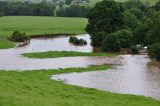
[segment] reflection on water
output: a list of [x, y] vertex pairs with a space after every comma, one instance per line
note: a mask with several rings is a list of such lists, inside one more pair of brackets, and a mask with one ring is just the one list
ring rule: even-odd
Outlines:
[[114, 68], [109, 70], [103, 71], [98, 71], [79, 73], [74, 73], [68, 74], [56, 75], [52, 76], [52, 79], [59, 80], [63, 80], [65, 83], [75, 85], [103, 90], [119, 93], [130, 94], [142, 95], [152, 97], [158, 99], [160, 99], [160, 63], [158, 62], [152, 62], [144, 55], [121, 55], [120, 58], [121, 56], [120, 60], [122, 65], [113, 67]]
[[111, 61], [113, 60], [109, 58], [95, 57], [67, 57], [63, 58], [45, 59], [31, 59], [20, 56], [20, 54], [30, 52], [36, 52], [55, 51], [73, 51], [88, 52], [92, 52], [92, 46], [90, 46], [90, 40], [89, 35], [85, 34], [87, 35], [82, 35], [77, 37], [87, 40], [88, 44], [85, 46], [76, 46], [69, 43], [68, 44], [69, 37], [65, 36], [57, 37], [41, 38], [37, 38], [31, 39], [30, 44], [27, 45], [22, 47], [19, 47], [11, 49], [4, 50], [0, 50], [0, 70], [21, 70], [48, 69], [66, 68], [71, 67], [85, 67], [91, 65], [95, 65], [106, 64]]

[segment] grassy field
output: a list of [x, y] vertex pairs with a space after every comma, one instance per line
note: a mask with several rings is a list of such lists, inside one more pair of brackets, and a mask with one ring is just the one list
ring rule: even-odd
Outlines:
[[111, 67], [103, 65], [101, 66], [92, 66], [85, 68], [73, 68], [54, 70], [45, 70], [25, 71], [21, 72], [13, 71], [0, 71], [0, 106], [160, 106], [160, 101], [157, 101], [150, 98], [146, 98], [141, 96], [128, 95], [109, 93], [111, 92], [100, 91], [95, 89], [91, 89], [80, 87], [69, 85], [63, 84], [62, 82], [56, 81], [50, 79], [52, 75], [64, 73], [75, 72], [81, 72], [97, 70], [105, 70]]
[[45, 52], [31, 53], [26, 53], [22, 54], [23, 56], [31, 58], [50, 58], [65, 57], [69, 57], [84, 56], [112, 56], [113, 54], [99, 53], [90, 53], [80, 52], [66, 51], [47, 51], [49, 52]]
[[84, 29], [87, 23], [87, 19], [85, 18], [73, 18], [55, 17], [50, 17], [26, 16], [5, 16], [0, 18], [0, 36], [4, 36], [11, 35], [13, 31], [18, 30], [22, 32], [24, 32], [28, 35], [32, 35], [47, 34], [76, 34], [85, 33], [85, 31]]

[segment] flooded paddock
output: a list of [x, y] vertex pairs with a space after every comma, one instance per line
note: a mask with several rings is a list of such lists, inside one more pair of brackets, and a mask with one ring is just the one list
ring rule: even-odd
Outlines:
[[151, 61], [144, 55], [120, 55], [119, 57], [121, 65], [117, 66], [115, 66], [111, 69], [104, 71], [95, 71], [91, 72], [75, 73], [68, 74], [56, 75], [52, 76], [52, 79], [64, 81], [64, 83], [74, 85], [86, 87], [99, 89], [100, 90], [109, 91], [117, 93], [129, 94], [142, 95], [149, 97], [155, 98], [156, 99], [160, 99], [160, 62], [152, 61]]
[[0, 70], [26, 70], [45, 69], [55, 69], [60, 68], [79, 67], [86, 67], [92, 65], [97, 65], [106, 64], [112, 62], [114, 63], [112, 59], [104, 57], [67, 57], [59, 58], [41, 59], [37, 59], [25, 58], [19, 54], [31, 52], [36, 52], [55, 51], [69, 51], [88, 52], [92, 52], [93, 50], [92, 46], [90, 44], [90, 40], [89, 35], [85, 34], [86, 35], [82, 35], [78, 36], [78, 38], [82, 38], [86, 40], [87, 40], [88, 44], [84, 46], [76, 46], [68, 42], [69, 38], [69, 36], [63, 36], [51, 37], [47, 37], [33, 38], [28, 45], [20, 47], [16, 47], [11, 49], [0, 50]]
[[76, 73], [56, 75], [52, 76], [52, 79], [64, 81], [64, 83], [69, 84], [85, 87], [94, 88], [101, 90], [109, 91], [118, 93], [142, 95], [152, 97], [160, 100], [160, 62], [152, 61], [145, 55], [121, 55], [110, 57], [63, 57], [59, 58], [39, 59], [35, 59], [27, 58], [20, 55], [23, 53], [35, 52], [56, 51], [68, 51], [89, 52], [93, 52], [94, 50], [90, 44], [90, 40], [89, 35], [85, 34], [77, 37], [87, 40], [88, 44], [85, 46], [76, 46], [68, 42], [69, 38], [68, 36], [50, 37], [32, 38], [29, 44], [20, 47], [16, 47], [11, 49], [0, 50], [0, 70], [17, 70], [21, 71], [25, 70], [48, 69], [66, 68], [73, 67], [86, 67], [91, 65], [114, 64], [112, 69], [104, 71], [97, 71], [80, 73]]

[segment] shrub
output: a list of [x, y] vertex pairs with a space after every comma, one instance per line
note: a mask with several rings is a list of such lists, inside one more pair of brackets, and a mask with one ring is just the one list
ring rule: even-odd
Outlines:
[[148, 50], [150, 52], [148, 53], [151, 58], [155, 58], [156, 60], [160, 61], [160, 43], [156, 43], [152, 44], [151, 47], [150, 45]]
[[76, 37], [70, 37], [69, 42], [74, 44], [77, 45], [86, 45], [87, 43], [87, 41], [83, 39], [79, 39]]
[[139, 52], [139, 47], [135, 45], [132, 45], [130, 48], [132, 54], [138, 54]]
[[28, 36], [27, 37], [25, 33], [21, 33], [18, 31], [14, 31], [10, 37], [9, 36], [9, 40], [13, 41], [14, 42], [25, 42], [29, 40], [30, 38]]
[[96, 32], [92, 34], [91, 35], [91, 45], [95, 47], [101, 47], [102, 46], [102, 42], [107, 35], [107, 33], [103, 32]]
[[104, 40], [103, 39], [102, 46], [103, 51], [108, 52], [119, 52], [121, 48], [120, 45], [120, 43], [116, 35], [114, 34], [111, 34], [107, 35], [107, 36]]
[[115, 34], [118, 38], [120, 42], [121, 47], [124, 48], [129, 48], [130, 47], [132, 43], [131, 44], [133, 35], [131, 31], [124, 29], [117, 31]]
[[154, 8], [159, 11], [160, 9], [160, 0], [155, 4]]
[[[88, 32], [91, 37], [92, 45], [95, 47], [100, 47], [104, 38], [100, 35], [103, 35], [98, 33], [100, 32], [104, 32], [108, 34], [114, 33], [115, 32], [119, 30], [124, 25], [123, 21], [123, 17], [122, 13], [123, 11], [121, 3], [113, 1], [114, 0], [103, 0], [103, 1], [96, 3], [96, 5], [89, 11], [87, 16], [88, 20], [88, 23], [86, 27], [86, 32]], [[97, 39], [98, 39], [98, 41], [94, 40]], [[96, 34], [97, 33], [99, 34]]]

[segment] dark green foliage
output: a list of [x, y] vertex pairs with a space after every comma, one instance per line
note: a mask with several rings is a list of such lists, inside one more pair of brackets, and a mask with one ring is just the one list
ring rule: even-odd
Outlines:
[[96, 4], [94, 8], [92, 8], [87, 16], [89, 20], [89, 22], [87, 26], [86, 30], [88, 33], [103, 32], [111, 33], [116, 31], [121, 27], [123, 22], [122, 21], [122, 10], [120, 4], [117, 3], [117, 2], [110, 0], [107, 0], [100, 2]]
[[28, 39], [30, 39], [28, 35], [27, 37], [25, 33], [20, 33], [19, 31], [15, 31], [11, 34], [13, 35], [9, 37], [9, 41], [10, 40], [14, 42], [25, 42], [30, 40]]
[[70, 5], [72, 1], [73, 0], [65, 0], [65, 4], [68, 5]]
[[139, 52], [139, 47], [134, 45], [130, 47], [131, 53], [134, 54], [138, 54]]
[[25, 15], [29, 16], [33, 15], [34, 16], [52, 16], [54, 15], [55, 5], [51, 3], [49, 3], [45, 1], [44, 1], [37, 3], [27, 2], [29, 1], [23, 2], [12, 2], [0, 1], [0, 9], [3, 13], [3, 14], [11, 16], [9, 15], [22, 15], [27, 16]]
[[155, 12], [154, 14], [147, 19], [143, 23], [139, 28], [138, 26], [136, 33], [134, 37], [134, 39], [137, 43], [145, 45], [150, 45], [157, 42], [160, 42], [160, 29], [159, 31], [160, 25], [160, 12]]
[[107, 35], [107, 33], [103, 32], [96, 32], [92, 34], [91, 37], [91, 45], [95, 47], [101, 47], [102, 46], [102, 42], [105, 38]]
[[93, 46], [99, 46], [101, 45], [98, 45], [102, 43], [102, 41], [97, 43], [99, 44], [97, 44], [95, 43], [93, 39], [96, 38], [94, 37], [95, 35], [98, 40], [99, 39], [101, 39], [101, 35], [100, 38], [98, 38], [97, 34], [95, 33], [103, 32], [107, 33], [107, 34], [115, 32], [120, 29], [123, 25], [122, 13], [123, 11], [122, 6], [118, 3], [112, 0], [104, 0], [104, 1], [97, 3], [89, 12], [87, 16], [88, 18], [88, 24], [86, 28], [86, 30], [91, 36], [91, 38]]
[[69, 6], [71, 7], [61, 8], [58, 10], [57, 9], [56, 15], [62, 17], [85, 17], [89, 9], [90, 8], [86, 8], [85, 6], [74, 5]]
[[149, 55], [151, 58], [155, 58], [155, 59], [160, 61], [160, 43], [156, 43], [152, 44], [150, 47], [149, 45], [149, 49], [148, 52], [149, 50]]
[[127, 9], [136, 8], [140, 8], [138, 9], [145, 10], [147, 8], [141, 0], [129, 0], [124, 3], [124, 7]]
[[58, 4], [60, 8], [63, 8], [64, 4], [64, 2], [59, 2], [59, 4]]
[[76, 37], [70, 37], [69, 42], [74, 44], [77, 45], [86, 45], [87, 43], [87, 41], [83, 39], [79, 39]]
[[158, 1], [155, 5], [155, 7], [154, 8], [159, 11], [160, 9], [160, 1]]
[[104, 39], [102, 43], [102, 47], [103, 51], [108, 52], [119, 52], [121, 48], [120, 45], [120, 43], [116, 35], [114, 34], [111, 34], [107, 35], [105, 39]]
[[129, 30], [124, 29], [117, 31], [115, 34], [115, 36], [117, 36], [120, 42], [122, 48], [129, 48], [130, 47], [132, 43], [132, 39], [133, 35], [131, 31]]
[[124, 12], [123, 15], [123, 21], [125, 24], [125, 26], [133, 30], [140, 25], [140, 22], [136, 16], [133, 12], [133, 11], [128, 10]]
[[0, 12], [0, 16], [1, 18], [4, 14], [1, 10]]

